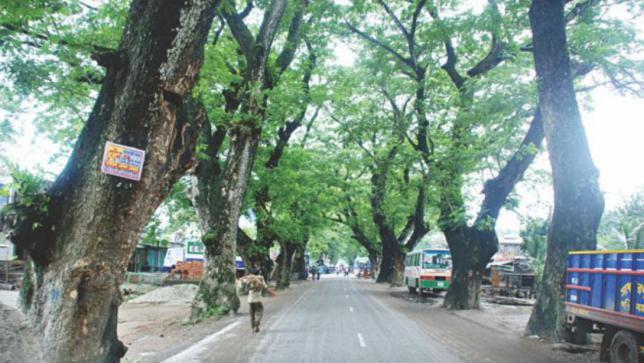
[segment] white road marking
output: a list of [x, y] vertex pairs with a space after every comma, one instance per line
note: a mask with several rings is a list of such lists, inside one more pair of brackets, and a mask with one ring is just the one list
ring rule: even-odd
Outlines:
[[349, 307], [350, 312], [354, 312], [354, 311], [353, 307]]
[[350, 297], [347, 295], [345, 295], [345, 298], [348, 299]]
[[196, 362], [200, 361], [198, 357], [202, 353], [207, 350], [208, 346], [212, 344], [218, 340], [222, 335], [226, 333], [240, 324], [240, 321], [235, 321], [219, 331], [210, 335], [191, 346], [187, 348], [179, 353], [161, 362], [164, 363], [173, 363]]
[[363, 337], [361, 333], [357, 333], [358, 338], [360, 347], [366, 347], [366, 344]]

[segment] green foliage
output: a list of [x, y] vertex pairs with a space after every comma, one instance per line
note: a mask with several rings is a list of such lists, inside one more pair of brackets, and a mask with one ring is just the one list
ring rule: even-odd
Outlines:
[[542, 272], [544, 267], [547, 248], [547, 237], [549, 225], [548, 221], [545, 219], [528, 217], [524, 224], [523, 229], [520, 233], [523, 243], [521, 246], [521, 250], [533, 259], [533, 265], [535, 272], [535, 277], [538, 279], [542, 277]]
[[[13, 190], [17, 196], [17, 202], [20, 206], [28, 208], [34, 208], [40, 213], [47, 214], [49, 205], [49, 197], [46, 190], [50, 183], [41, 172], [33, 173], [21, 168], [17, 165], [9, 162], [5, 162], [10, 171], [13, 181], [0, 189], [0, 195], [4, 196], [8, 195], [9, 190]], [[32, 227], [35, 228], [39, 227], [37, 224]]]
[[34, 111], [34, 122], [40, 131], [65, 148], [70, 147], [75, 140], [93, 104], [104, 72], [91, 58], [92, 53], [116, 48], [124, 25], [129, 1], [121, 0], [105, 2], [92, 8], [77, 0], [15, 1], [11, 0], [0, 9], [0, 72], [5, 83], [2, 89], [2, 109], [11, 115], [17, 115], [28, 110]]
[[160, 221], [157, 217], [153, 216], [148, 224], [143, 231], [141, 240], [141, 244], [145, 245], [166, 247], [169, 243], [168, 239], [163, 239], [161, 236]]
[[636, 233], [636, 229], [644, 224], [644, 191], [640, 191], [623, 200], [620, 206], [614, 209], [605, 212], [599, 227], [598, 236], [598, 243], [608, 249], [634, 249], [644, 247], [638, 240]]

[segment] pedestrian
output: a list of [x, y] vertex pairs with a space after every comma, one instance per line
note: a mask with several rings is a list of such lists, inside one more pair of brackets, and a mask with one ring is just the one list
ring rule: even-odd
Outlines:
[[248, 299], [251, 322], [251, 328], [253, 332], [260, 332], [260, 323], [263, 316], [263, 312], [264, 308], [262, 302], [262, 294], [267, 288], [264, 278], [259, 273], [257, 269], [251, 269], [250, 274], [240, 278], [240, 282], [248, 286]]
[[320, 280], [320, 275], [322, 271], [323, 267], [322, 265], [321, 265], [317, 267], [317, 280]]
[[317, 272], [317, 268], [313, 265], [311, 266], [310, 267], [310, 272], [312, 281], [315, 281]]

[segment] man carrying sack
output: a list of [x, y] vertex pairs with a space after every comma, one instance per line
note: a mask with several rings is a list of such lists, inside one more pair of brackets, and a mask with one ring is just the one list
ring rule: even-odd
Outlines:
[[252, 269], [249, 274], [239, 279], [242, 290], [248, 290], [248, 301], [250, 310], [251, 326], [252, 331], [256, 332], [260, 332], [260, 324], [263, 313], [262, 294], [264, 290], [268, 291], [264, 278], [260, 275], [256, 269]]

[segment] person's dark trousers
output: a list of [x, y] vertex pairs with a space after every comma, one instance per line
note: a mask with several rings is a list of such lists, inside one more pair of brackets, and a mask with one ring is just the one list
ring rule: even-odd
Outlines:
[[257, 302], [253, 303], [250, 303], [251, 327], [251, 329], [258, 331], [259, 331], [259, 327], [263, 313], [263, 306], [261, 302]]

